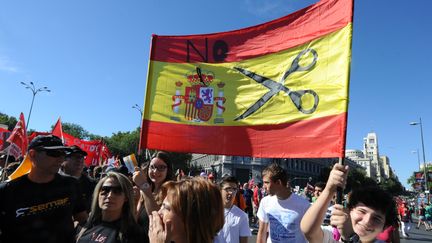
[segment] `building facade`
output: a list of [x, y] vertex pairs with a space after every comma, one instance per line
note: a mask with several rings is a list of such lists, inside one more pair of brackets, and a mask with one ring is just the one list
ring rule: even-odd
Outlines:
[[[297, 185], [303, 186], [310, 182], [316, 182], [323, 168], [330, 168], [334, 163], [338, 162], [338, 159], [332, 158], [281, 159], [263, 158], [256, 158], [236, 156], [210, 155], [200, 154], [192, 154], [191, 166], [202, 167], [207, 174], [213, 173], [216, 177], [218, 179], [225, 175], [233, 175], [242, 183], [246, 182], [253, 178], [257, 183], [262, 181], [261, 171], [268, 165], [273, 162], [277, 163], [287, 170], [290, 182], [291, 182], [292, 186]], [[362, 169], [364, 168], [351, 160], [346, 158], [344, 163], [350, 166], [350, 168], [358, 168]]]
[[367, 135], [363, 140], [363, 150], [357, 150], [353, 149], [347, 150], [345, 155], [356, 163], [364, 167], [366, 172], [367, 176], [377, 181], [378, 183], [382, 181], [391, 177], [395, 177], [392, 169], [390, 165], [390, 158], [384, 155], [380, 157], [378, 142], [377, 134], [372, 132], [367, 134]]

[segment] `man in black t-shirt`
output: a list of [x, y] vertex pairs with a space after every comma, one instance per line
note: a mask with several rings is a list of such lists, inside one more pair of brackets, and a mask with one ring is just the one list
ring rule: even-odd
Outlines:
[[85, 156], [87, 156], [87, 152], [83, 151], [79, 146], [75, 145], [69, 147], [70, 151], [67, 154], [64, 161], [61, 166], [60, 174], [69, 176], [73, 177], [77, 179], [84, 199], [86, 203], [86, 208], [87, 212], [90, 212], [91, 205], [93, 192], [96, 185], [96, 183], [93, 179], [88, 176], [83, 174]]
[[74, 225], [73, 220], [83, 223], [87, 218], [87, 213], [85, 209], [85, 204], [76, 179], [62, 176], [57, 173], [61, 164], [64, 160], [68, 148], [64, 146], [61, 140], [55, 136], [49, 135], [47, 136], [38, 136], [29, 145], [27, 155], [31, 161], [32, 165], [30, 173], [11, 181], [4, 183], [0, 185], [0, 242], [44, 242], [48, 243], [55, 242], [74, 242]]

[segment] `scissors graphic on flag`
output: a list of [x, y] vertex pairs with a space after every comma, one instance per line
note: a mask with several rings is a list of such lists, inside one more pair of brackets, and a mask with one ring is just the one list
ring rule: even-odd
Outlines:
[[[275, 95], [282, 91], [286, 93], [291, 99], [297, 109], [301, 112], [305, 114], [309, 114], [313, 113], [316, 109], [319, 102], [319, 98], [316, 92], [312, 90], [303, 90], [291, 91], [288, 87], [284, 86], [285, 79], [291, 74], [298, 71], [307, 71], [313, 68], [317, 61], [318, 55], [314, 49], [309, 48], [300, 52], [297, 56], [293, 61], [290, 68], [285, 72], [279, 82], [277, 82], [268, 78], [252, 72], [246, 70], [238, 67], [234, 67], [234, 69], [264, 86], [270, 90], [266, 93], [242, 114], [233, 120], [235, 121], [243, 119], [253, 114]], [[302, 105], [302, 97], [307, 94], [311, 94], [314, 98], [314, 104], [312, 108], [308, 109], [304, 109]], [[299, 63], [301, 58], [310, 52], [313, 56], [313, 59], [311, 63], [306, 66], [301, 66]]]

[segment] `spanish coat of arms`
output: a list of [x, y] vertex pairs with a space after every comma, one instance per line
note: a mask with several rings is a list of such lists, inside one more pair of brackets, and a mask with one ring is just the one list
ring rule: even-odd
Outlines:
[[[214, 123], [223, 123], [223, 119], [222, 115], [225, 110], [224, 104], [226, 100], [224, 96], [223, 88], [226, 84], [222, 82], [217, 82], [217, 89], [213, 86], [215, 82], [215, 76], [213, 72], [209, 71], [201, 71], [198, 67], [196, 72], [194, 71], [188, 72], [185, 76], [189, 85], [184, 88], [184, 92], [182, 95], [181, 88], [184, 82], [178, 81], [176, 83], [176, 88], [175, 93], [172, 97], [173, 102], [172, 109], [174, 113], [180, 115], [180, 107], [184, 101], [184, 119], [189, 121], [200, 122], [207, 122], [212, 118], [214, 106], [216, 106], [216, 118], [214, 119]], [[171, 116], [172, 120], [180, 121], [182, 119], [178, 116]]]

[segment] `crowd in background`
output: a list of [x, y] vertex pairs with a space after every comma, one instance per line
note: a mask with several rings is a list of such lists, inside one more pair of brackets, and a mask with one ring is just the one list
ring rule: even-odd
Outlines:
[[[431, 230], [432, 206], [422, 203], [416, 210], [405, 200], [394, 198], [378, 187], [356, 189], [345, 197], [344, 206], [336, 202], [336, 188], [345, 188], [348, 167], [335, 164], [327, 182], [320, 182], [306, 187], [303, 192], [292, 190], [285, 170], [277, 164], [270, 164], [262, 172], [262, 181], [251, 181], [240, 183], [233, 175], [223, 175], [220, 179], [203, 172], [196, 176], [186, 176], [182, 173], [174, 173], [173, 164], [167, 152], [158, 152], [148, 162], [142, 163], [132, 174], [124, 165], [84, 167], [84, 159], [87, 153], [77, 146], [66, 147], [57, 136], [37, 136], [29, 145], [27, 154], [31, 161], [31, 172], [12, 181], [3, 182], [0, 186], [0, 242], [156, 242], [236, 242], [247, 243], [252, 230], [257, 230], [257, 242], [336, 242], [347, 239], [351, 242], [399, 242], [399, 230], [403, 237], [409, 237], [413, 214], [419, 214], [417, 228], [423, 225], [425, 230]], [[7, 167], [3, 173], [10, 173]]]

